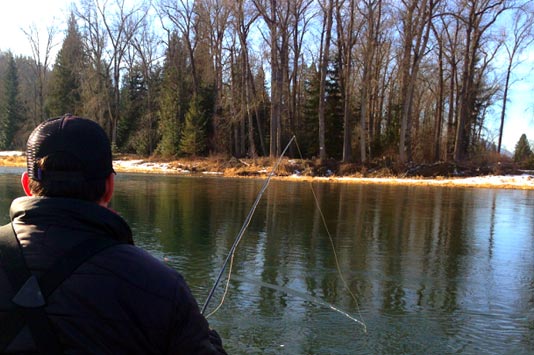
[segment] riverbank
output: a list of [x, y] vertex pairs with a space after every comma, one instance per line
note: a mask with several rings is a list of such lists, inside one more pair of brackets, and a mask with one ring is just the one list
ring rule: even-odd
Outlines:
[[[366, 177], [361, 174], [353, 174], [349, 176], [341, 176], [327, 172], [328, 176], [312, 176], [307, 174], [306, 170], [296, 169], [289, 173], [288, 167], [299, 165], [297, 161], [287, 160], [280, 166], [281, 170], [276, 173], [273, 179], [322, 182], [394, 185], [419, 186], [439, 186], [462, 187], [491, 188], [534, 190], [534, 175], [523, 173], [511, 175], [488, 175], [453, 177], [436, 176], [431, 178], [418, 176], [411, 177], [403, 176], [395, 176], [384, 171], [378, 172], [373, 176]], [[157, 162], [139, 159], [119, 160], [114, 162], [115, 169], [120, 172], [160, 173], [171, 174], [191, 174], [216, 175], [228, 177], [253, 178], [266, 178], [272, 170], [271, 165], [257, 165], [244, 161], [240, 163], [245, 166], [227, 166], [223, 163], [209, 164], [203, 161], [185, 162]], [[386, 176], [377, 176], [384, 173]], [[211, 165], [211, 169], [206, 168]]]
[[[338, 165], [334, 163], [319, 165], [312, 161], [306, 161], [290, 159], [284, 159], [278, 168], [274, 177], [277, 179], [322, 182], [419, 186], [437, 186], [491, 188], [534, 190], [534, 175], [530, 172], [522, 172], [509, 165], [503, 166], [496, 164], [492, 167], [476, 168], [467, 168], [445, 163], [411, 167], [399, 173], [387, 167], [361, 168], [354, 165]], [[134, 156], [119, 155], [114, 158], [114, 167], [117, 172], [125, 172], [184, 175], [213, 175], [226, 177], [255, 178], [265, 178], [270, 174], [274, 162], [268, 158], [252, 159], [221, 158], [213, 157], [207, 158], [168, 160], [154, 159], [144, 159]], [[25, 166], [25, 158], [22, 152], [0, 152], [0, 166]]]

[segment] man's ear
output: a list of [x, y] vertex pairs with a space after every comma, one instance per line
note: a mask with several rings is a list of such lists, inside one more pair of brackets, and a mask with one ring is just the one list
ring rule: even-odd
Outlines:
[[29, 186], [29, 180], [30, 180], [29, 176], [27, 172], [23, 172], [22, 176], [21, 177], [21, 183], [24, 191], [27, 196], [32, 196], [32, 194], [31, 190]]
[[105, 185], [105, 190], [104, 194], [99, 202], [99, 204], [105, 207], [107, 207], [107, 206], [111, 200], [113, 194], [114, 188], [114, 179], [115, 175], [114, 173], [110, 173], [110, 175], [106, 178]]

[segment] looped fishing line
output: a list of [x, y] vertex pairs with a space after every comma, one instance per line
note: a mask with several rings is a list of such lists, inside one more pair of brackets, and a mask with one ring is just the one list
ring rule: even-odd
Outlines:
[[269, 175], [257, 196], [255, 201], [244, 222], [234, 242], [213, 286], [209, 293], [201, 312], [203, 315], [213, 295], [215, 290], [219, 283], [225, 268], [231, 258], [231, 263], [224, 294], [218, 307], [208, 315], [208, 317], [215, 313], [223, 304], [227, 292], [230, 279], [235, 251], [243, 236], [249, 224], [263, 194], [267, 188], [269, 183], [291, 143], [297, 138], [293, 136], [284, 149]]
[[[269, 183], [291, 143], [294, 141], [302, 161], [303, 157], [295, 135], [293, 136], [281, 154], [266, 180], [244, 222], [235, 240], [212, 288], [205, 302], [201, 312], [204, 314], [225, 269], [230, 261], [225, 288], [221, 300], [214, 310], [205, 317], [208, 318], [217, 312], [224, 303], [228, 291], [231, 278], [234, 258], [236, 249], [242, 238], [250, 222], [259, 202]], [[333, 239], [327, 224], [317, 196], [313, 188], [311, 181], [308, 182], [317, 208], [320, 214], [323, 225], [328, 236], [333, 253], [338, 274], [343, 285], [355, 303], [360, 320], [353, 317], [347, 312], [343, 311], [331, 304], [324, 301], [318, 301], [304, 295], [300, 292], [279, 286], [257, 281], [262, 287], [266, 287], [293, 294], [302, 297], [315, 304], [326, 307], [341, 314], [352, 321], [362, 326], [366, 334], [367, 328], [362, 316], [357, 298], [348, 285], [342, 273], [338, 257]]]
[[[365, 334], [367, 331], [367, 327], [362, 317], [360, 307], [357, 298], [350, 288], [342, 272], [332, 235], [331, 234], [327, 222], [312, 184], [310, 179], [309, 186], [311, 191], [314, 198], [315, 203], [321, 217], [322, 222], [329, 239], [330, 244], [332, 249], [335, 261], [336, 267], [339, 277], [342, 282], [344, 287], [350, 295], [354, 302], [359, 316], [360, 320], [356, 320], [356, 319], [350, 316], [345, 312], [342, 313], [348, 317], [352, 320], [363, 326]], [[303, 156], [301, 152], [300, 148], [296, 139], [295, 138], [295, 143], [301, 159], [303, 160]]]

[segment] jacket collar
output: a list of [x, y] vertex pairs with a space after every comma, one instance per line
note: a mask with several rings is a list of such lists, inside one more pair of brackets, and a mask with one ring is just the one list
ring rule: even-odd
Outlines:
[[52, 223], [74, 228], [89, 230], [99, 234], [104, 234], [113, 239], [133, 245], [133, 241], [131, 229], [123, 218], [113, 211], [94, 203], [76, 199], [49, 197], [21, 197], [14, 200], [11, 206], [10, 215], [12, 221], [28, 224]]

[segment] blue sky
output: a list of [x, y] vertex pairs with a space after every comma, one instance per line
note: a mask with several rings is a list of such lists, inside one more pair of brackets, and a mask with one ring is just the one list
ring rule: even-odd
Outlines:
[[[71, 0], [16, 0], [3, 2], [0, 14], [0, 50], [11, 50], [14, 54], [31, 55], [31, 48], [27, 39], [21, 29], [23, 28], [27, 30], [34, 25], [39, 31], [44, 36], [48, 27], [53, 26], [57, 28], [58, 33], [56, 37], [58, 42], [55, 50], [59, 49], [61, 39], [69, 14]], [[506, 117], [503, 141], [503, 147], [513, 152], [515, 145], [522, 134], [526, 133], [530, 141], [534, 142], [534, 99], [532, 94], [534, 90], [534, 80], [532, 76], [532, 68], [534, 68], [534, 51], [523, 54], [522, 59], [522, 65], [517, 69], [515, 77], [516, 81], [511, 88]], [[495, 137], [496, 143], [499, 124], [501, 102], [493, 108], [491, 115], [485, 118], [488, 128], [488, 137]], [[40, 40], [45, 41], [43, 36]]]

